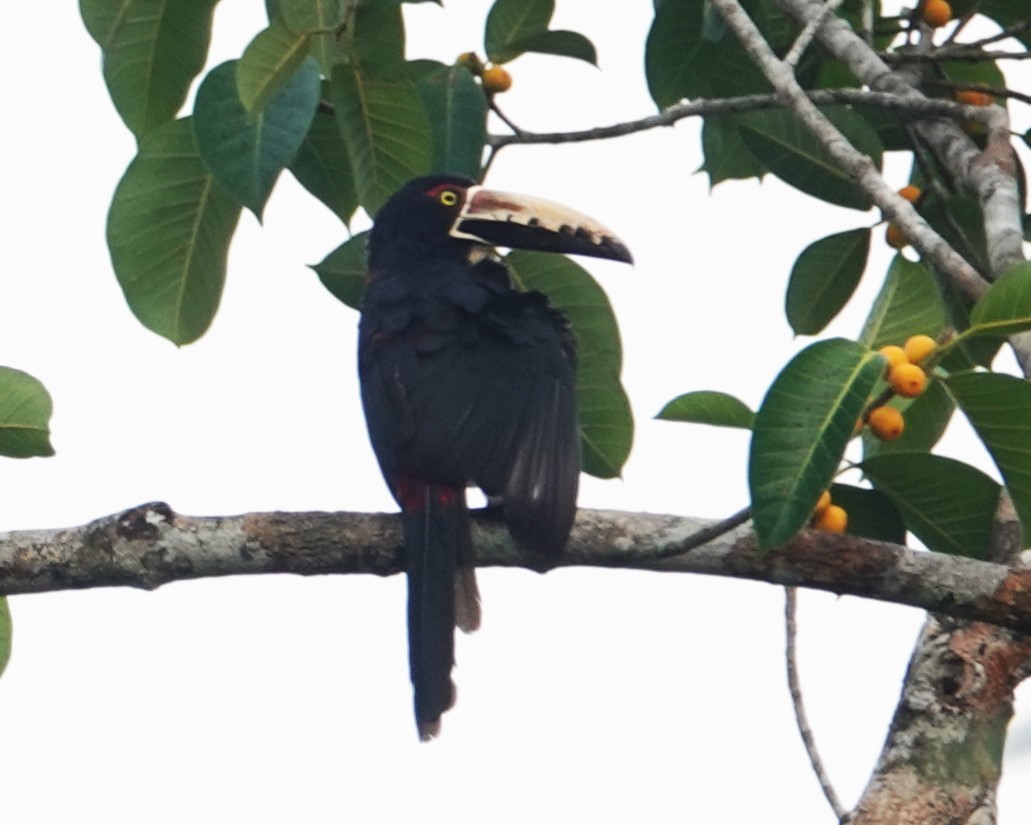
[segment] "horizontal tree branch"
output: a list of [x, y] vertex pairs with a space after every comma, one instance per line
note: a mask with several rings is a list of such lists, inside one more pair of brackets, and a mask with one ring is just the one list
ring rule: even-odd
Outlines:
[[[633, 134], [661, 127], [667, 127], [687, 118], [713, 116], [747, 112], [784, 106], [784, 102], [774, 94], [755, 94], [733, 97], [691, 100], [675, 104], [656, 114], [629, 121], [583, 130], [560, 132], [539, 133], [518, 129], [513, 134], [489, 135], [489, 145], [496, 149], [513, 144], [551, 144], [594, 141]], [[859, 89], [827, 89], [807, 92], [808, 96], [816, 105], [848, 104], [872, 106], [894, 110], [915, 119], [931, 117], [947, 117], [980, 120], [986, 118], [984, 107], [969, 106], [948, 100], [904, 97], [888, 92], [878, 92]]]
[[[205, 577], [273, 573], [309, 575], [351, 573], [390, 575], [400, 572], [400, 521], [396, 515], [360, 513], [255, 513], [224, 517], [194, 517], [175, 514], [166, 503], [150, 503], [73, 528], [0, 533], [0, 593], [7, 595], [109, 586], [129, 586], [152, 589], [166, 583]], [[817, 589], [904, 604], [958, 617], [976, 619], [1023, 631], [1031, 631], [1031, 571], [818, 531], [805, 531], [781, 549], [759, 556], [752, 531], [743, 526], [681, 556], [663, 555], [712, 523], [678, 516], [581, 509], [566, 550], [555, 562], [555, 566], [586, 566], [716, 575]], [[475, 540], [480, 566], [515, 566], [540, 569], [541, 559], [516, 545], [498, 519], [481, 510], [474, 519]]]

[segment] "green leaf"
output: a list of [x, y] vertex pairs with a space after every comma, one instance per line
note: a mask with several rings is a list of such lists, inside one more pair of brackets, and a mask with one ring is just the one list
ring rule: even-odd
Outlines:
[[173, 119], [185, 101], [192, 81], [204, 66], [210, 39], [213, 9], [217, 0], [118, 0], [80, 0], [80, 10], [87, 29], [103, 50], [103, 73], [112, 100], [123, 121], [139, 140]]
[[358, 3], [353, 14], [353, 19], [340, 43], [348, 60], [354, 60], [367, 65], [396, 66], [403, 64], [405, 57], [405, 32], [401, 4], [395, 0], [372, 0]]
[[1031, 329], [1031, 263], [1023, 262], [1013, 267], [993, 284], [973, 308], [970, 317], [970, 327], [967, 331], [967, 335], [987, 335], [1003, 337]]
[[[50, 439], [49, 423], [52, 411], [52, 399], [42, 383], [27, 373], [8, 367], [0, 367], [0, 455], [12, 458], [45, 457], [55, 454]], [[2, 616], [0, 616], [0, 652], [2, 652]], [[0, 671], [2, 671], [2, 656], [0, 656]]]
[[321, 282], [332, 295], [349, 307], [360, 311], [365, 286], [367, 241], [369, 232], [365, 231], [354, 235], [334, 250], [322, 261], [312, 267], [317, 274]]
[[[645, 68], [649, 91], [657, 106], [663, 109], [684, 98], [723, 97], [771, 91], [770, 85], [733, 36], [718, 36], [724, 27], [711, 23], [719, 17], [709, 13], [710, 6], [697, 0], [666, 0], [658, 8], [647, 38], [645, 54]], [[756, 3], [745, 3], [754, 10]]]
[[999, 500], [1000, 485], [980, 471], [957, 460], [925, 453], [899, 453], [874, 457], [864, 461], [859, 467], [877, 489], [889, 497], [901, 513], [908, 529], [933, 551], [984, 559], [989, 545], [991, 523]]
[[205, 164], [222, 186], [260, 219], [267, 200], [280, 173], [296, 154], [310, 126], [318, 103], [320, 90], [318, 70], [314, 59], [306, 59], [301, 67], [281, 90], [258, 112], [249, 115], [239, 99], [236, 82], [237, 61], [228, 61], [210, 71], [198, 90], [193, 121], [197, 147]]
[[748, 150], [741, 137], [740, 128], [735, 117], [704, 117], [702, 132], [702, 147], [705, 161], [700, 170], [709, 174], [710, 188], [725, 180], [734, 179], [760, 178], [766, 171]]
[[488, 106], [485, 95], [471, 73], [463, 66], [442, 66], [434, 71], [422, 74], [416, 82], [433, 130], [433, 169], [461, 174], [478, 181], [481, 177], [483, 153], [487, 138], [487, 120]]
[[842, 309], [854, 292], [865, 269], [869, 251], [870, 229], [863, 228], [830, 235], [809, 245], [799, 256], [792, 270], [786, 295], [786, 316], [795, 334], [812, 335], [819, 333]]
[[410, 179], [429, 171], [432, 161], [433, 135], [422, 99], [414, 84], [404, 73], [402, 66], [377, 66], [355, 62], [333, 68], [332, 95], [339, 126], [350, 155], [354, 179], [360, 202], [373, 215], [393, 192]]
[[6, 597], [0, 596], [0, 675], [2, 675], [10, 659], [12, 647], [12, 640], [13, 626], [8, 602]]
[[765, 551], [786, 543], [806, 524], [820, 495], [830, 484], [872, 388], [884, 368], [885, 358], [855, 343], [840, 338], [814, 343], [795, 356], [775, 379], [755, 417], [748, 472], [752, 503], [752, 514], [760, 550]]
[[862, 344], [874, 349], [890, 344], [901, 345], [908, 337], [918, 334], [926, 334], [936, 338], [945, 324], [945, 313], [939, 289], [933, 277], [921, 263], [913, 262], [900, 255], [896, 255], [891, 264], [883, 286], [875, 301], [859, 339]]
[[904, 433], [895, 441], [884, 441], [871, 434], [868, 428], [863, 431], [864, 456], [868, 458], [873, 456], [894, 453], [929, 452], [943, 435], [955, 409], [955, 404], [940, 381], [930, 381], [924, 393], [913, 400], [895, 396], [888, 404], [903, 412], [905, 419]]
[[289, 169], [302, 186], [329, 208], [347, 225], [357, 208], [358, 203], [349, 155], [336, 120], [332, 115], [317, 112], [310, 128]]
[[287, 27], [297, 35], [310, 35], [311, 45], [311, 52], [316, 58], [323, 73], [329, 75], [333, 66], [341, 59], [344, 48], [336, 33], [345, 19], [344, 0], [279, 0], [279, 5], [281, 17]]
[[[742, 138], [749, 151], [770, 171], [785, 182], [806, 193], [832, 204], [865, 211], [871, 208], [872, 202], [855, 181], [839, 168], [808, 130], [786, 110], [772, 109], [740, 115]], [[824, 107], [823, 112], [857, 149], [870, 157], [877, 169], [881, 167], [882, 147], [876, 133], [863, 118], [846, 107]]]
[[704, 4], [687, 0], [667, 0], [658, 6], [647, 37], [645, 53], [645, 69], [649, 93], [660, 111], [684, 98], [702, 97], [711, 93], [711, 87], [695, 68], [698, 53], [707, 51], [710, 44], [702, 36], [704, 21]]
[[631, 448], [633, 436], [633, 419], [627, 398], [620, 382], [622, 351], [617, 323], [607, 296], [590, 274], [571, 259], [556, 254], [513, 250], [505, 259], [517, 283], [524, 288], [545, 293], [553, 305], [565, 313], [577, 338], [577, 390], [583, 445], [583, 470], [602, 479], [618, 476]]
[[554, 11], [554, 0], [495, 0], [487, 16], [484, 39], [485, 51], [489, 60], [496, 64], [507, 62], [519, 56], [524, 50], [518, 47], [518, 42], [532, 35], [539, 34], [547, 29]]
[[707, 424], [717, 426], [751, 429], [755, 415], [749, 407], [735, 397], [722, 392], [710, 391], [695, 391], [678, 396], [666, 404], [655, 418], [662, 420]]
[[207, 329], [217, 309], [223, 287], [228, 249], [241, 210], [237, 202], [216, 183], [199, 157], [194, 140], [192, 124], [189, 118], [172, 122], [145, 140], [117, 186], [108, 217], [107, 238], [115, 272], [130, 308], [144, 326], [178, 344], [192, 342]]
[[613, 373], [605, 364], [597, 363], [592, 359], [582, 360], [578, 362], [576, 390], [581, 432], [582, 470], [589, 475], [604, 479], [619, 477], [632, 447], [634, 425], [630, 404], [617, 373]]
[[845, 509], [848, 515], [847, 533], [877, 541], [889, 542], [901, 545], [905, 544], [906, 527], [899, 512], [889, 498], [879, 491], [843, 484], [831, 484], [830, 490], [832, 501]]
[[981, 439], [996, 465], [1005, 483], [1026, 535], [1031, 535], [1031, 382], [1004, 374], [967, 372], [954, 374], [947, 379], [947, 387]]
[[957, 250], [976, 265], [986, 269], [988, 259], [987, 242], [984, 227], [984, 215], [976, 198], [952, 194], [946, 199], [940, 198], [934, 190], [930, 190], [922, 200], [920, 206], [921, 216]]
[[281, 21], [277, 20], [257, 35], [246, 48], [238, 63], [236, 76], [239, 98], [249, 112], [262, 108], [268, 100], [286, 86], [303, 64], [310, 51], [310, 40], [308, 36], [295, 34]]
[[565, 30], [545, 30], [530, 34], [516, 41], [509, 46], [509, 51], [541, 53], [568, 57], [581, 60], [597, 67], [597, 54], [593, 43], [585, 36], [576, 32]]

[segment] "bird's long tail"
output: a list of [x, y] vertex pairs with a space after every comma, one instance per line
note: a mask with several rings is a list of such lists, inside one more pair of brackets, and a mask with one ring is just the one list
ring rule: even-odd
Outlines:
[[426, 741], [439, 733], [441, 715], [454, 704], [455, 693], [450, 673], [454, 662], [454, 629], [456, 625], [467, 632], [479, 626], [479, 601], [475, 580], [469, 515], [464, 489], [423, 483], [404, 483], [398, 490], [402, 508], [408, 587], [408, 622], [410, 671], [414, 694], [414, 710], [420, 738]]

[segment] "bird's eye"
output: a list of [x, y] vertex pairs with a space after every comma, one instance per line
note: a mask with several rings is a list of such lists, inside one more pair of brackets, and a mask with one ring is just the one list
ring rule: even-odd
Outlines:
[[439, 195], [439, 201], [444, 205], [448, 207], [454, 206], [458, 202], [458, 197], [455, 191], [448, 189], [443, 191]]

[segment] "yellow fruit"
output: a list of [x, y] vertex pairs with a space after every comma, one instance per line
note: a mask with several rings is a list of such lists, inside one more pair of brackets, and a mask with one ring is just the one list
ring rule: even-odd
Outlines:
[[903, 434], [905, 425], [904, 418], [901, 412], [894, 407], [882, 406], [876, 408], [869, 413], [868, 420], [869, 427], [876, 437], [882, 440], [889, 441], [895, 440]]
[[826, 490], [822, 492], [814, 509], [814, 514], [818, 515], [824, 512], [832, 503], [830, 491]]
[[925, 23], [933, 28], [941, 27], [948, 23], [952, 18], [952, 9], [949, 3], [944, 0], [925, 0], [921, 13], [923, 19]]
[[891, 387], [898, 395], [909, 398], [919, 396], [926, 387], [926, 374], [922, 368], [915, 364], [909, 363], [903, 363], [897, 365], [890, 370], [888, 377], [888, 382]]
[[887, 244], [892, 247], [900, 250], [909, 243], [902, 229], [896, 223], [889, 223], [886, 229], [885, 238]]
[[909, 361], [903, 348], [896, 345], [888, 345], [881, 348], [877, 351], [887, 359], [887, 371], [889, 371], [897, 365], [903, 363], [908, 363]]
[[903, 347], [904, 354], [909, 362], [916, 364], [922, 361], [934, 352], [937, 345], [935, 340], [929, 336], [925, 335], [914, 335], [907, 339]]
[[485, 91], [489, 94], [494, 94], [507, 91], [512, 86], [512, 78], [508, 71], [500, 66], [492, 66], [484, 70], [482, 76], [482, 84]]
[[914, 203], [918, 201], [922, 194], [922, 190], [918, 187], [914, 185], [906, 185], [897, 192], [900, 196], [911, 203]]
[[987, 106], [992, 105], [995, 101], [994, 97], [989, 93], [975, 90], [962, 90], [955, 92], [954, 97], [957, 102], [967, 105], [976, 106]]
[[833, 504], [821, 513], [817, 515], [813, 522], [813, 526], [817, 529], [838, 533], [844, 533], [847, 527], [848, 521], [848, 516], [846, 511], [841, 507]]

